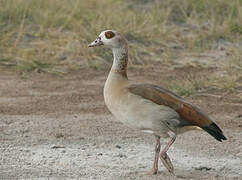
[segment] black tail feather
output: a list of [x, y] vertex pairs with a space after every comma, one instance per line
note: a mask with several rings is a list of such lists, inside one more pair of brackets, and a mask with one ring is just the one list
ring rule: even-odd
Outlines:
[[208, 126], [202, 127], [202, 129], [209, 133], [211, 135], [217, 140], [221, 142], [223, 141], [221, 140], [227, 140], [227, 139], [223, 134], [222, 130], [214, 123], [213, 123]]

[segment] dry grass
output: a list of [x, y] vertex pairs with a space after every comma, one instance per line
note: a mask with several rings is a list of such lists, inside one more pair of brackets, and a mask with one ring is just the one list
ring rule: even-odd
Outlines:
[[239, 72], [240, 71], [233, 72], [227, 69], [227, 70], [222, 71], [216, 71], [209, 73], [209, 75], [202, 73], [204, 74], [193, 75], [188, 73], [187, 75], [176, 80], [176, 79], [172, 80], [167, 83], [167, 87], [181, 96], [192, 96], [198, 94], [202, 94], [210, 91], [214, 91], [215, 89], [219, 91], [223, 91], [225, 94], [228, 93], [234, 93], [239, 94], [237, 93], [242, 93], [241, 89], [242, 85], [242, 75], [241, 71]]
[[[112, 59], [111, 52], [101, 48], [93, 49], [87, 49], [87, 44], [91, 41], [104, 29], [114, 29], [123, 33], [130, 42], [130, 51], [131, 65], [135, 66], [140, 65], [152, 64], [152, 62], [161, 62], [170, 65], [182, 63], [185, 56], [193, 58], [194, 53], [218, 52], [223, 51], [225, 52], [222, 58], [225, 63], [226, 69], [233, 68], [236, 73], [242, 69], [241, 58], [242, 28], [242, 0], [236, 0], [231, 1], [223, 0], [189, 0], [185, 1], [175, 0], [162, 1], [154, 0], [150, 1], [146, 0], [135, 0], [131, 1], [127, 0], [94, 0], [90, 1], [80, 0], [38, 0], [0, 0], [0, 67], [14, 70], [23, 73], [35, 71], [40, 72], [56, 73], [59, 74], [85, 67], [99, 69], [104, 69], [110, 66]], [[187, 92], [181, 94], [189, 95], [196, 87], [189, 87]], [[195, 83], [188, 80], [184, 80], [190, 84]]]

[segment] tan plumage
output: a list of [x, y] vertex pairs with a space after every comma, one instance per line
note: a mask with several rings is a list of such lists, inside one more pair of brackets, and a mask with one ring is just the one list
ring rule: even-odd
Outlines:
[[[108, 108], [117, 119], [129, 127], [153, 134], [154, 134], [157, 140], [155, 152], [156, 150], [154, 165], [152, 173], [156, 174], [158, 170], [158, 158], [160, 153], [160, 159], [169, 172], [173, 173], [173, 166], [166, 152], [175, 140], [177, 134], [185, 132], [189, 130], [198, 129], [203, 129], [206, 131], [219, 141], [226, 140], [226, 139], [221, 130], [206, 114], [201, 112], [198, 108], [182, 99], [182, 98], [171, 92], [161, 87], [149, 84], [135, 84], [128, 80], [127, 73], [126, 74], [128, 59], [128, 46], [124, 37], [118, 32], [112, 30], [108, 30], [102, 32], [96, 40], [88, 45], [91, 47], [102, 45], [112, 48], [114, 59], [113, 65], [104, 87], [104, 99]], [[169, 137], [169, 134], [172, 138], [164, 149], [160, 152], [160, 137]]]

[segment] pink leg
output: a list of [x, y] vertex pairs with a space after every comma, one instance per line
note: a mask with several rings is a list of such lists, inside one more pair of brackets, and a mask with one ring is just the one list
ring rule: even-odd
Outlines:
[[169, 157], [167, 154], [167, 152], [172, 144], [175, 142], [176, 136], [172, 137], [172, 138], [165, 147], [160, 154], [160, 158], [163, 164], [167, 169], [169, 172], [173, 174], [173, 170], [174, 170], [173, 166]]
[[160, 144], [160, 137], [158, 136], [156, 136], [156, 140], [155, 151], [155, 155], [153, 167], [151, 173], [152, 174], [157, 174], [158, 172], [158, 164], [160, 149], [161, 145]]

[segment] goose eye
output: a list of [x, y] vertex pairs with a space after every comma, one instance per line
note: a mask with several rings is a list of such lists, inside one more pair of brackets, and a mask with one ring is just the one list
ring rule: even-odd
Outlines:
[[114, 32], [110, 31], [106, 31], [108, 32], [105, 32], [105, 37], [108, 39], [110, 39], [115, 36]]

